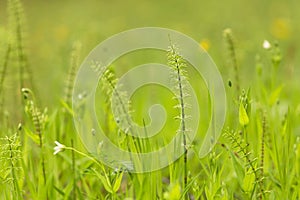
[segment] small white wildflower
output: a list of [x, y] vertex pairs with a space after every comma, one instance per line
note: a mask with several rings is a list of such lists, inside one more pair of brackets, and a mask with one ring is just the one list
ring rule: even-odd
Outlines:
[[101, 142], [99, 142], [98, 147], [100, 150], [103, 146], [103, 142], [104, 143], [102, 140]]
[[54, 148], [54, 153], [53, 154], [55, 155], [61, 151], [63, 151], [64, 150], [66, 146], [62, 144], [57, 141], [55, 141], [56, 146]]
[[271, 47], [271, 45], [268, 40], [264, 40], [263, 44], [263, 48], [266, 49], [270, 49]]
[[92, 135], [95, 136], [96, 135], [96, 131], [93, 127], [91, 130]]

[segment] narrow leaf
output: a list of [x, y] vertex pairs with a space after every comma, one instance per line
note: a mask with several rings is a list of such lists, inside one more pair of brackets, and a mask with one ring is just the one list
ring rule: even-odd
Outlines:
[[241, 101], [239, 108], [239, 123], [243, 126], [244, 126], [248, 125], [249, 121], [249, 119], [246, 111]]
[[113, 187], [113, 191], [116, 193], [119, 189], [121, 184], [123, 175], [123, 171], [120, 173], [119, 173], [117, 177]]

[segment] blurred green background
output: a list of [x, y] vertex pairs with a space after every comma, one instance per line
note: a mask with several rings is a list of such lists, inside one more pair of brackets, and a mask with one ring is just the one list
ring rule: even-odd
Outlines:
[[[289, 0], [285, 1], [275, 0], [264, 1], [256, 0], [250, 2], [233, 0], [223, 1], [194, 1], [190, 0], [138, 1], [131, 0], [121, 1], [112, 0], [108, 1], [100, 0], [80, 1], [76, 0], [58, 1], [32, 1], [26, 0], [23, 2], [26, 18], [27, 47], [29, 54], [29, 61], [34, 73], [34, 79], [38, 88], [43, 104], [49, 106], [63, 95], [64, 82], [70, 63], [70, 52], [75, 41], [80, 41], [83, 47], [81, 61], [99, 43], [112, 35], [122, 31], [138, 27], [155, 26], [173, 29], [181, 32], [193, 38], [201, 44], [205, 45], [213, 59], [221, 71], [225, 82], [230, 77], [227, 62], [226, 46], [221, 32], [226, 28], [232, 28], [236, 41], [239, 61], [242, 70], [248, 71], [244, 75], [244, 82], [251, 81], [249, 74], [255, 74], [255, 57], [262, 49], [262, 40], [267, 39], [271, 42], [278, 41], [282, 50], [287, 73], [284, 75], [289, 76], [289, 80], [295, 80], [299, 71], [299, 61], [300, 27], [299, 23], [300, 19], [300, 2], [296, 0]], [[0, 25], [1, 41], [6, 39], [4, 33], [8, 23], [6, 8], [6, 1], [0, 0]]]

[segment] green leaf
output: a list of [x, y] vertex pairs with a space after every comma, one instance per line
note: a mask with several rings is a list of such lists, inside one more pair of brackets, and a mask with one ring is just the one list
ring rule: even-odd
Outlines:
[[39, 136], [38, 135], [33, 133], [33, 132], [28, 129], [24, 127], [24, 128], [26, 135], [30, 137], [35, 143], [39, 145], [40, 141], [39, 140]]
[[199, 173], [191, 179], [185, 188], [181, 195], [180, 199], [184, 199], [184, 198], [186, 194], [191, 188], [193, 186], [194, 182], [201, 174], [202, 173]]
[[61, 100], [60, 101], [60, 102], [64, 109], [65, 108], [69, 113], [69, 114], [73, 116], [74, 114], [73, 110], [72, 109], [65, 101]]
[[247, 105], [246, 111], [249, 116], [251, 112], [251, 91], [250, 87], [247, 91], [246, 105]]
[[174, 185], [170, 185], [167, 192], [164, 193], [164, 199], [169, 200], [179, 200], [181, 196], [181, 189], [179, 184], [178, 183]]
[[53, 186], [54, 190], [56, 190], [61, 196], [65, 196], [65, 193], [60, 189], [54, 185]]
[[102, 183], [106, 191], [112, 194], [113, 192], [111, 184], [108, 178], [102, 175], [94, 169], [92, 169], [92, 170], [100, 180]]
[[123, 175], [123, 171], [120, 173], [119, 173], [116, 179], [113, 187], [113, 191], [116, 193], [119, 189], [121, 184]]
[[283, 87], [282, 85], [280, 86], [273, 91], [270, 96], [268, 100], [269, 105], [271, 106], [275, 104], [279, 97], [281, 93]]
[[250, 168], [249, 171], [246, 172], [243, 182], [242, 186], [243, 190], [247, 192], [251, 192], [253, 189], [255, 181], [255, 175], [251, 170]]
[[49, 199], [48, 196], [48, 192], [51, 190], [48, 188], [52, 187], [52, 183], [50, 178], [48, 176], [47, 182], [46, 180], [46, 184], [45, 182], [43, 172], [42, 161], [43, 163], [42, 158], [39, 162], [38, 175], [38, 182], [37, 180], [38, 185], [37, 187], [38, 191], [38, 195], [37, 199]]
[[249, 118], [242, 102], [241, 101], [239, 108], [239, 123], [243, 126], [245, 126], [249, 124]]
[[238, 160], [232, 151], [229, 151], [232, 159], [233, 166], [238, 178], [238, 180], [240, 184], [241, 185], [242, 185], [245, 175], [244, 167], [242, 165]]

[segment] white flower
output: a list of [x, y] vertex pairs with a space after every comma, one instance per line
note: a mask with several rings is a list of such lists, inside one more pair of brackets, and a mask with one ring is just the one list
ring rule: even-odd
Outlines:
[[270, 49], [271, 48], [271, 44], [268, 42], [270, 41], [264, 40], [263, 44], [263, 48], [266, 49]]
[[62, 144], [57, 141], [55, 141], [56, 146], [54, 148], [54, 153], [53, 154], [55, 155], [61, 151], [63, 151], [64, 150], [66, 146]]

